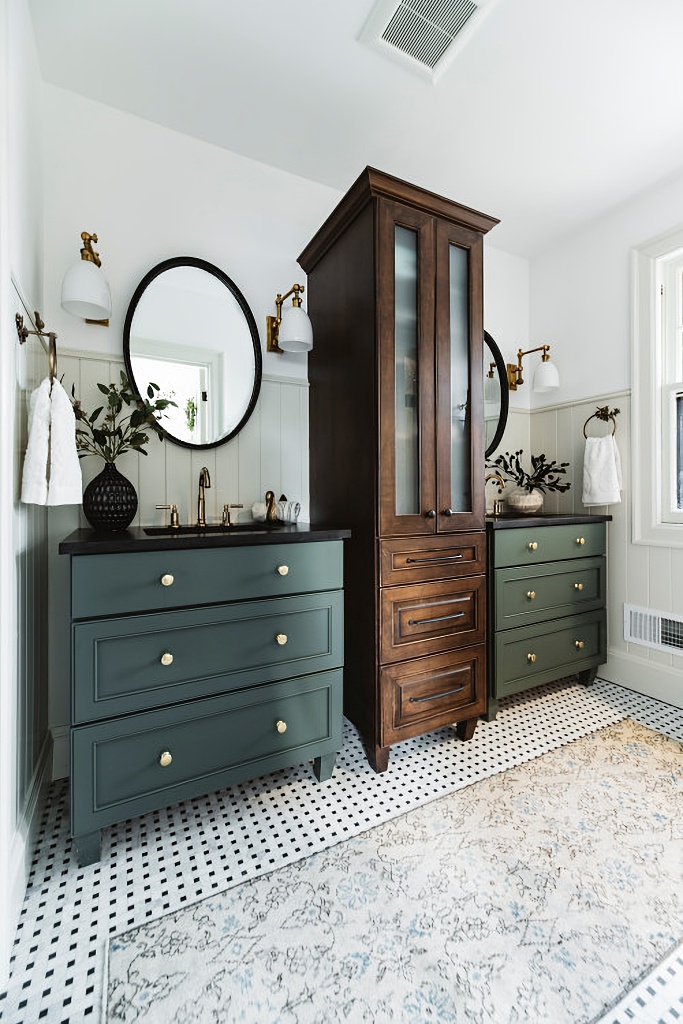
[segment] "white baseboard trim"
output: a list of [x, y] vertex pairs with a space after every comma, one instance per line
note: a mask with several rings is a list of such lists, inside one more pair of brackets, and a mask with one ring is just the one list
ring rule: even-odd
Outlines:
[[70, 732], [68, 724], [62, 726], [53, 726], [51, 730], [53, 755], [52, 758], [52, 772], [51, 776], [53, 781], [70, 776]]
[[2, 945], [8, 950], [8, 954], [0, 965], [0, 989], [5, 989], [9, 973], [9, 955], [16, 931], [25, 895], [31, 866], [32, 854], [46, 792], [51, 780], [52, 750], [52, 736], [47, 732], [38, 760], [23, 809], [11, 842], [9, 862], [9, 905], [3, 909], [3, 919], [2, 928], [5, 940]]
[[606, 665], [601, 667], [599, 675], [612, 682], [678, 708], [683, 708], [683, 674], [679, 668], [658, 664], [647, 659], [610, 649]]

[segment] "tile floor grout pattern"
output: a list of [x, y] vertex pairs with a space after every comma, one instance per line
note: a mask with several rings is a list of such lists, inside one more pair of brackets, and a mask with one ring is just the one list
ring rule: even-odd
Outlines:
[[[378, 776], [369, 766], [354, 727], [344, 722], [344, 744], [331, 781], [318, 785], [309, 763], [286, 769], [104, 829], [101, 862], [84, 868], [77, 867], [69, 836], [67, 780], [54, 782], [48, 795], [15, 944], [8, 990], [0, 995], [0, 1018], [8, 1024], [67, 1024], [100, 1020], [108, 937], [316, 852], [431, 800], [514, 766], [628, 716], [644, 725], [683, 741], [683, 711], [602, 680], [587, 688], [567, 679], [505, 700], [495, 722], [480, 722], [471, 741], [460, 742], [452, 729], [444, 729], [392, 746], [388, 771]], [[646, 1024], [683, 1018], [683, 970], [680, 957], [654, 974], [660, 981], [646, 980], [604, 1019], [605, 1024]], [[655, 996], [659, 1007], [670, 997], [668, 1009], [649, 1015]]]

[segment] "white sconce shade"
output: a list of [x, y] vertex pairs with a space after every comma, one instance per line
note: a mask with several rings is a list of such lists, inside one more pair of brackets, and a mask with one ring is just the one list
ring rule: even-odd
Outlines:
[[83, 259], [73, 264], [66, 273], [63, 281], [61, 303], [63, 309], [70, 314], [83, 319], [104, 320], [109, 318], [111, 311], [111, 298], [109, 286], [100, 268], [94, 263]]
[[559, 374], [556, 365], [548, 359], [539, 363], [535, 371], [533, 382], [533, 390], [536, 392], [545, 392], [559, 388], [560, 384]]
[[290, 306], [283, 310], [281, 321], [279, 328], [278, 341], [280, 348], [288, 352], [306, 352], [311, 350], [313, 346], [313, 333], [311, 323], [306, 313], [301, 306]]

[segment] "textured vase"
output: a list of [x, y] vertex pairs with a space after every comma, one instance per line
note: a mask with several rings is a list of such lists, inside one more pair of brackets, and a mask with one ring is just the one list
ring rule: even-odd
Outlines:
[[507, 505], [516, 512], [527, 514], [532, 514], [540, 512], [543, 507], [544, 496], [543, 492], [537, 489], [530, 491], [524, 488], [518, 487], [511, 491], [506, 497]]
[[104, 469], [87, 485], [83, 498], [83, 510], [88, 521], [96, 531], [113, 533], [125, 531], [135, 517], [138, 504], [137, 494], [132, 483], [118, 471], [114, 463], [105, 463]]

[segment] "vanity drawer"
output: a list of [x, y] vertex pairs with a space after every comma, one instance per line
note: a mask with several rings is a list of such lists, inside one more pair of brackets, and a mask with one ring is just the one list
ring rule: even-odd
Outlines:
[[[72, 777], [79, 780], [79, 787], [72, 787], [72, 833], [76, 836], [151, 810], [221, 788], [238, 781], [341, 749], [342, 669], [296, 679], [71, 729]], [[171, 763], [162, 768], [160, 758], [165, 751], [172, 755]], [[285, 732], [278, 731], [278, 722], [286, 725]]]
[[335, 668], [343, 663], [343, 594], [339, 590], [269, 600], [75, 623], [73, 631], [74, 684], [72, 690], [72, 722], [80, 723], [207, 696], [298, 675]]
[[494, 574], [495, 596], [495, 629], [507, 629], [528, 623], [537, 622], [604, 606], [606, 590], [606, 562], [604, 557], [598, 557], [539, 564], [531, 573], [527, 567], [496, 569]]
[[146, 551], [133, 553], [82, 555], [72, 558], [72, 617], [82, 618], [221, 603], [237, 600], [281, 596], [310, 591], [339, 589], [343, 586], [342, 541], [321, 541], [314, 543], [289, 543], [203, 549]]
[[530, 686], [554, 680], [602, 664], [606, 658], [606, 618], [604, 609], [542, 623], [499, 632], [495, 639], [497, 672], [494, 697], [500, 697], [526, 689]]
[[461, 719], [477, 716], [485, 711], [486, 699], [485, 668], [485, 645], [481, 644], [466, 649], [391, 665], [381, 669], [381, 681], [383, 716], [383, 745], [397, 742], [409, 736], [440, 727]]
[[563, 525], [518, 527], [493, 531], [494, 551], [494, 563], [497, 568], [511, 566], [525, 566], [544, 562], [574, 558], [604, 555], [606, 550], [606, 528], [604, 522], [574, 525]]
[[485, 577], [466, 577], [462, 579], [439, 583], [387, 588], [380, 591], [381, 661], [386, 662], [408, 659], [483, 642], [485, 638]]
[[484, 574], [486, 566], [486, 537], [484, 532], [438, 537], [396, 538], [380, 541], [380, 581], [382, 586], [402, 585], [434, 580], [456, 578], [465, 575]]

